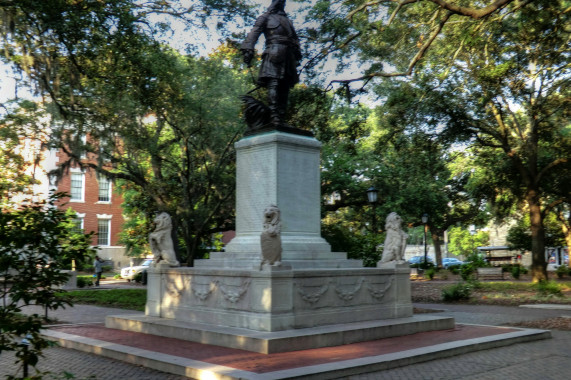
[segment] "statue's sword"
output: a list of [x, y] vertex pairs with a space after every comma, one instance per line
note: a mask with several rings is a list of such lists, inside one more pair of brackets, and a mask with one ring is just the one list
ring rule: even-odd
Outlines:
[[261, 95], [258, 90], [262, 87], [261, 85], [257, 84], [254, 75], [252, 71], [252, 68], [249, 64], [248, 66], [248, 70], [250, 74], [251, 79], [255, 87], [255, 88], [249, 91], [248, 91], [246, 95], [248, 95], [255, 91], [257, 91], [258, 96], [262, 96]]

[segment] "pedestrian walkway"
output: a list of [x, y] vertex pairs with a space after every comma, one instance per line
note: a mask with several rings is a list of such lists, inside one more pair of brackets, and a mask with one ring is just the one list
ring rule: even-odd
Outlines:
[[[354, 380], [385, 379], [516, 379], [559, 379], [565, 377], [571, 369], [569, 347], [571, 347], [571, 332], [553, 332], [553, 338], [532, 342], [515, 344], [511, 346], [485, 350], [447, 358], [364, 374], [344, 377]], [[40, 361], [39, 370], [59, 373], [66, 371], [72, 373], [78, 378], [86, 378], [93, 375], [98, 379], [182, 379], [183, 377], [168, 374], [102, 357], [63, 348], [52, 348], [47, 350], [45, 359]], [[551, 309], [525, 309], [514, 307], [435, 304], [416, 304], [415, 307], [444, 310], [438, 315], [453, 316], [459, 324], [474, 324], [495, 325], [567, 315], [570, 311]], [[77, 305], [71, 309], [52, 311], [51, 316], [70, 324], [87, 323], [102, 323], [106, 315], [134, 313], [126, 310], [104, 308], [85, 305]], [[0, 377], [13, 373], [13, 357], [4, 353], [0, 357]], [[338, 351], [330, 355], [339, 355]]]

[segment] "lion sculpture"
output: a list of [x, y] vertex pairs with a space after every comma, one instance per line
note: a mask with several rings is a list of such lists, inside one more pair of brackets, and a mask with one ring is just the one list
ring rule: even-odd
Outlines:
[[386, 235], [381, 263], [385, 263], [393, 261], [400, 263], [404, 263], [404, 254], [406, 246], [406, 242], [408, 235], [402, 231], [401, 227], [402, 219], [397, 213], [393, 212], [387, 216], [385, 225]]
[[165, 263], [173, 267], [179, 266], [180, 264], [176, 258], [173, 241], [171, 236], [172, 228], [171, 216], [165, 212], [161, 212], [154, 218], [155, 227], [154, 231], [149, 234], [149, 241], [151, 250], [154, 256], [154, 266], [161, 262]]
[[263, 226], [263, 231], [261, 234], [261, 244], [262, 260], [260, 266], [260, 271], [265, 263], [277, 266], [281, 265], [282, 246], [281, 245], [281, 230], [280, 209], [274, 204], [270, 204], [263, 212], [264, 221]]

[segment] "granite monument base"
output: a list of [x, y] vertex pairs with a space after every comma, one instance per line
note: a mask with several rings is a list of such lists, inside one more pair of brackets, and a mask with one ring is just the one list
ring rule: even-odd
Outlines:
[[146, 315], [137, 317], [109, 316], [106, 322], [107, 327], [128, 330], [265, 353], [281, 352], [338, 345], [420, 332], [454, 328], [454, 319], [445, 317], [412, 316], [408, 265], [397, 265], [391, 268], [294, 269], [285, 262], [278, 266], [265, 265], [261, 268], [248, 269], [180, 268], [159, 267], [149, 271]]

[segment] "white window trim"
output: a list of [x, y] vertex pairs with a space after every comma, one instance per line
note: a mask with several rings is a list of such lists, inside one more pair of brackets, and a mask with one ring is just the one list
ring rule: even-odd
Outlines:
[[101, 175], [98, 175], [97, 182], [98, 180], [98, 198], [99, 196], [99, 176], [100, 176], [107, 179], [108, 183], [109, 183], [108, 196], [109, 201], [97, 201], [96, 204], [111, 204], [112, 196], [112, 188], [113, 184], [111, 180], [108, 178]]
[[84, 225], [86, 213], [77, 213], [76, 211], [76, 215], [75, 219], [81, 221], [80, 227], [83, 232], [84, 230]]
[[[97, 237], [98, 239], [98, 246], [110, 247], [111, 245], [111, 231], [112, 225], [111, 221], [112, 219], [112, 215], [104, 214], [97, 214], [98, 223], [98, 227], [99, 225], [99, 220], [104, 220], [108, 221], [108, 229], [107, 244], [103, 245], [99, 244], [99, 236]], [[99, 228], [98, 229], [98, 234], [99, 232]]]
[[[83, 145], [85, 146], [87, 143], [87, 136], [86, 134], [82, 134], [80, 137], [80, 139]], [[86, 159], [87, 157], [87, 153], [86, 151], [82, 149], [80, 156], [81, 159]]]
[[[85, 203], [86, 182], [85, 173], [85, 172], [78, 168], [71, 168], [70, 171], [70, 202], [81, 203]], [[82, 184], [81, 199], [72, 199], [71, 196], [71, 174], [73, 173], [81, 173], [82, 175]]]
[[75, 220], [79, 220], [80, 222], [80, 226], [79, 226], [82, 231], [84, 231], [84, 217], [79, 217], [79, 216], [75, 218]]

